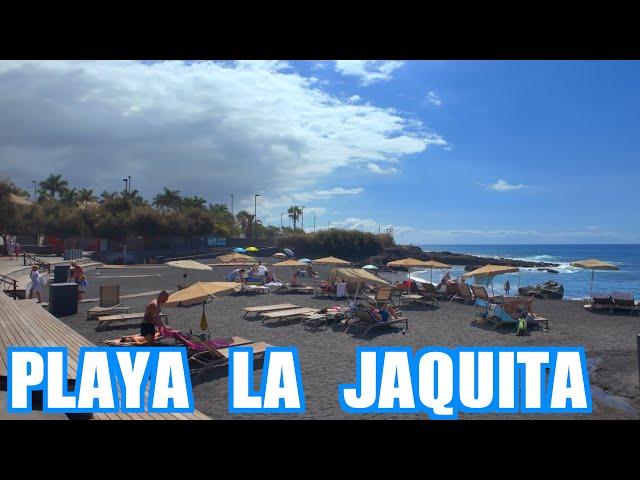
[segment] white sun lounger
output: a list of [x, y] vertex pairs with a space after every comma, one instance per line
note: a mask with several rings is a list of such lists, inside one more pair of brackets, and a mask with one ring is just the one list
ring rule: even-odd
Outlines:
[[263, 317], [261, 322], [263, 325], [266, 320], [283, 320], [297, 318], [304, 315], [317, 312], [317, 309], [305, 307], [300, 307], [302, 308], [297, 308], [285, 310], [269, 312], [264, 313], [262, 316]]
[[243, 318], [247, 318], [247, 314], [254, 313], [253, 318], [261, 316], [265, 313], [268, 312], [280, 310], [284, 310], [296, 308], [300, 308], [297, 305], [289, 303], [284, 304], [268, 305], [264, 306], [246, 307], [243, 308], [244, 311]]

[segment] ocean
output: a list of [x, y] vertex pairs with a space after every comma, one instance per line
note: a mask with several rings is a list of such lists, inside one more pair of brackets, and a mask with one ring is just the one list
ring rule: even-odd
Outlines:
[[[493, 282], [495, 294], [503, 293], [503, 284], [508, 278], [511, 285], [511, 294], [517, 293], [518, 277], [520, 275], [520, 286], [540, 284], [548, 280], [553, 280], [564, 285], [564, 299], [581, 299], [589, 296], [591, 277], [591, 271], [569, 266], [572, 261], [595, 258], [612, 263], [619, 267], [618, 271], [595, 271], [594, 292], [633, 291], [636, 300], [640, 300], [640, 245], [616, 245], [612, 244], [588, 245], [434, 245], [419, 245], [424, 251], [446, 251], [479, 255], [487, 257], [501, 257], [532, 261], [559, 263], [560, 267], [551, 267], [560, 272], [556, 274], [521, 268], [519, 273], [497, 276]], [[452, 278], [465, 272], [463, 266], [455, 266], [451, 271]], [[434, 283], [438, 283], [444, 271], [433, 270]]]

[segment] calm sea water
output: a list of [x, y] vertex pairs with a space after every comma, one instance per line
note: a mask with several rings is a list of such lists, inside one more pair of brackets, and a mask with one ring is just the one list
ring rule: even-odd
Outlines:
[[[621, 269], [617, 271], [595, 271], [594, 292], [629, 291], [633, 292], [636, 300], [640, 300], [640, 245], [427, 245], [419, 245], [424, 251], [446, 251], [479, 255], [490, 257], [501, 257], [533, 261], [559, 263], [561, 267], [554, 267], [558, 274], [537, 271], [533, 269], [520, 269], [520, 285], [534, 285], [549, 280], [554, 280], [564, 285], [566, 299], [584, 298], [589, 296], [591, 277], [591, 271], [569, 266], [572, 261], [595, 258], [615, 264]], [[494, 281], [494, 293], [501, 293], [504, 282], [509, 278], [512, 294], [517, 291], [518, 273], [497, 276]], [[463, 273], [463, 267], [454, 267], [451, 272], [452, 277]], [[433, 282], [439, 281], [443, 272], [434, 269]]]

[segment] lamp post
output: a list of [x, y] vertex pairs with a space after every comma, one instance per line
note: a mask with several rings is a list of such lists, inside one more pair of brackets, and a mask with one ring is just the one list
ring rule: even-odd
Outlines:
[[231, 236], [233, 239], [234, 231], [234, 194], [230, 194], [231, 200]]
[[257, 216], [257, 197], [261, 196], [259, 194], [255, 194], [254, 197], [254, 226], [253, 237], [255, 240], [256, 236]]
[[128, 193], [128, 180], [127, 178], [123, 178], [123, 181], [125, 185], [124, 190], [125, 193]]
[[37, 200], [37, 182], [36, 180], [32, 180], [32, 181], [34, 188], [34, 204]]
[[128, 176], [128, 193], [131, 193], [131, 176]]

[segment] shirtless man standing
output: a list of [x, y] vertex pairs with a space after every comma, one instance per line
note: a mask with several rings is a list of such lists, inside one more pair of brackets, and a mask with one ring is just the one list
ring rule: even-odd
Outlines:
[[166, 291], [162, 291], [157, 297], [149, 302], [145, 309], [144, 316], [141, 326], [141, 335], [144, 336], [148, 343], [154, 343], [155, 339], [156, 328], [162, 325], [160, 317], [161, 307], [168, 299], [169, 295]]

